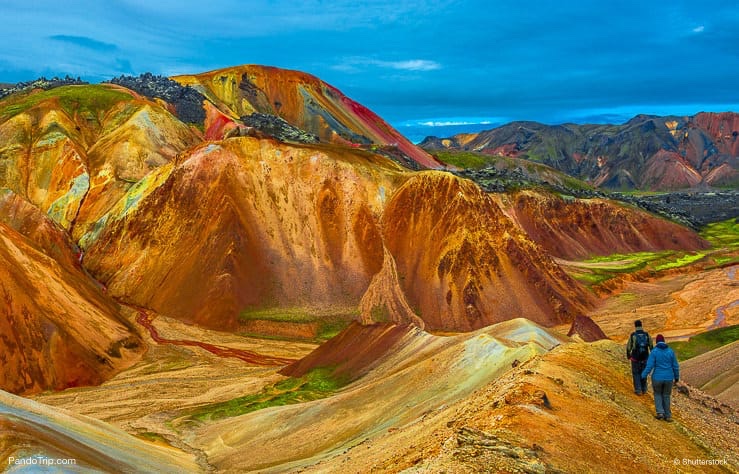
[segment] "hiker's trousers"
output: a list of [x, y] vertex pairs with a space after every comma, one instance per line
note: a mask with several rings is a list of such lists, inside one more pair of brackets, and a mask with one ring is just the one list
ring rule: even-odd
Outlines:
[[652, 379], [652, 383], [654, 392], [655, 408], [658, 415], [663, 415], [666, 419], [671, 417], [670, 403], [673, 380], [665, 381], [656, 380]]

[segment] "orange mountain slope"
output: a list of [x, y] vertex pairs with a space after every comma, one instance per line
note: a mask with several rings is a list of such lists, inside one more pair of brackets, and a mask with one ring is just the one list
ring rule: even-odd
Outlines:
[[589, 297], [584, 289], [565, 274], [546, 251], [522, 232], [493, 199], [472, 182], [441, 172], [423, 172], [410, 179], [393, 195], [383, 215], [383, 233], [386, 245], [395, 258], [402, 285], [411, 306], [417, 308], [429, 329], [471, 330], [516, 317], [524, 317], [541, 324], [548, 325], [570, 322], [575, 315], [583, 313], [589, 302]]
[[[257, 65], [246, 65], [194, 75], [173, 76], [176, 81], [193, 87], [215, 104], [226, 115], [234, 119], [256, 112], [279, 116], [294, 126], [318, 136], [323, 142], [362, 145], [392, 145], [419, 165], [428, 168], [442, 168], [442, 164], [425, 151], [417, 147], [373, 112], [346, 96], [334, 87], [311, 75], [302, 72]], [[205, 128], [223, 129], [224, 116], [210, 111]]]
[[503, 205], [509, 208], [515, 219], [529, 236], [556, 257], [568, 259], [581, 259], [596, 255], [665, 250], [681, 250], [692, 251], [708, 248], [710, 244], [688, 228], [638, 209], [628, 207], [603, 199], [576, 199], [566, 200], [553, 194], [533, 191], [522, 191], [502, 198]]
[[30, 393], [48, 389], [58, 390], [73, 386], [99, 384], [113, 374], [137, 360], [143, 348], [139, 337], [119, 315], [117, 306], [80, 270], [71, 269], [38, 250], [32, 242], [0, 221], [0, 333], [0, 352], [3, 362], [0, 372], [0, 388], [15, 393]]
[[128, 301], [154, 309], [163, 314], [215, 328], [236, 329], [240, 311], [268, 307], [356, 307], [374, 274], [381, 270], [383, 259], [382, 241], [377, 222], [384, 203], [398, 180], [406, 179], [401, 168], [388, 160], [367, 153], [321, 147], [284, 145], [274, 141], [242, 137], [199, 146], [174, 167], [162, 168], [135, 189], [140, 195], [126, 197], [106, 218], [107, 224], [100, 234], [87, 236], [82, 240], [87, 249], [85, 264], [96, 277], [107, 284], [111, 293]]
[[51, 219], [39, 209], [24, 199], [7, 189], [0, 189], [0, 221], [30, 240], [36, 248], [55, 260], [66, 269], [74, 271], [82, 270], [79, 260], [78, 249], [66, 231]]
[[214, 328], [237, 329], [241, 312], [265, 308], [358, 307], [362, 301], [363, 322], [382, 321], [411, 322], [437, 329], [468, 330], [522, 315], [547, 325], [568, 322], [589, 304], [585, 291], [570, 279], [538, 245], [528, 239], [486, 194], [473, 183], [441, 172], [410, 173], [383, 157], [363, 152], [323, 146], [295, 146], [240, 136], [197, 148], [175, 165], [162, 167], [133, 188], [102, 220], [101, 231], [86, 234], [81, 241], [86, 250], [85, 265], [117, 297], [173, 317]]

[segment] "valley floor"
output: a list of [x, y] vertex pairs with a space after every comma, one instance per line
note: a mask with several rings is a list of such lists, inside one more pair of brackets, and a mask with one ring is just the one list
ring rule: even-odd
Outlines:
[[[191, 427], [172, 424], [184, 409], [258, 393], [264, 387], [285, 379], [274, 367], [252, 367], [239, 360], [219, 357], [199, 348], [155, 344], [142, 329], [151, 349], [139, 363], [98, 387], [79, 388], [31, 397], [36, 401], [107, 422], [147, 441], [183, 450], [183, 456], [194, 457], [203, 471], [242, 472], [249, 470], [319, 472], [583, 472], [680, 472], [739, 472], [739, 455], [734, 444], [739, 432], [737, 411], [721, 407], [686, 388], [674, 394], [674, 424], [655, 421], [652, 398], [633, 395], [623, 344], [638, 318], [652, 334], [664, 333], [669, 340], [704, 331], [716, 322], [717, 310], [723, 308], [726, 325], [739, 323], [739, 310], [730, 304], [739, 298], [739, 286], [725, 268], [693, 274], [673, 275], [651, 282], [629, 282], [615, 295], [603, 300], [592, 316], [612, 340], [595, 343], [564, 343], [547, 352], [533, 351], [510, 339], [517, 330], [535, 338], [546, 337], [531, 329], [500, 329], [503, 339], [496, 339], [495, 329], [448, 337], [420, 335], [392, 360], [333, 396], [303, 404], [269, 408], [233, 418]], [[158, 316], [154, 322], [162, 338], [197, 340], [283, 358], [300, 359], [318, 346], [312, 343], [248, 338], [201, 329]], [[695, 467], [693, 460], [719, 460], [717, 465]], [[302, 451], [298, 457], [290, 455], [291, 446]], [[346, 442], [337, 441], [335, 430], [340, 430]]]

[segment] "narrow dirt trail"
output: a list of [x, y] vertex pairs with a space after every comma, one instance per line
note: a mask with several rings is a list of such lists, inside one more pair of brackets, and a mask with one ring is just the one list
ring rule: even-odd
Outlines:
[[235, 358], [243, 361], [249, 364], [263, 366], [280, 366], [289, 364], [295, 361], [295, 359], [284, 358], [264, 355], [254, 352], [192, 340], [168, 339], [161, 336], [153, 324], [153, 318], [148, 311], [142, 308], [136, 308], [137, 311], [136, 322], [147, 329], [152, 339], [159, 344], [167, 344], [181, 346], [198, 347], [220, 357]]

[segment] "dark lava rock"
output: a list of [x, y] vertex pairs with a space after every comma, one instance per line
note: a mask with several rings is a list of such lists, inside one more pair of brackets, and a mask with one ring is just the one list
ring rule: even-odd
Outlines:
[[145, 73], [138, 76], [122, 76], [111, 79], [110, 83], [123, 86], [149, 98], [160, 98], [173, 105], [175, 109], [177, 117], [184, 122], [203, 125], [207, 115], [202, 104], [205, 98], [200, 92], [188, 86], [183, 86], [175, 81], [163, 76], [154, 75], [150, 73]]
[[486, 192], [512, 192], [520, 189], [541, 188], [566, 196], [572, 196], [578, 198], [599, 198], [610, 199], [630, 204], [652, 213], [698, 230], [707, 224], [739, 217], [739, 190], [703, 191], [686, 192], [682, 191], [645, 195], [639, 195], [588, 188], [576, 188], [557, 183], [551, 183], [537, 176], [533, 173], [529, 174], [517, 169], [497, 169], [493, 167], [478, 169], [470, 169], [454, 172], [459, 176], [473, 180]]
[[726, 190], [713, 192], [677, 192], [640, 196], [618, 193], [612, 193], [609, 197], [625, 202], [631, 203], [649, 211], [688, 225], [696, 229], [713, 222], [717, 222], [739, 217], [739, 190]]
[[251, 127], [266, 135], [273, 137], [283, 142], [304, 143], [319, 143], [319, 138], [315, 135], [300, 129], [292, 125], [283, 119], [275, 115], [259, 113], [253, 113], [250, 115], [240, 117], [245, 126]]

